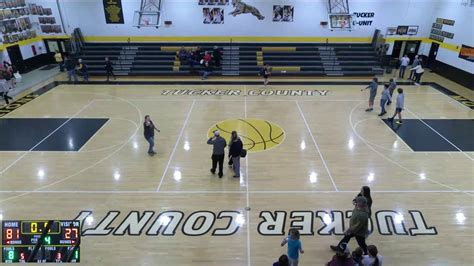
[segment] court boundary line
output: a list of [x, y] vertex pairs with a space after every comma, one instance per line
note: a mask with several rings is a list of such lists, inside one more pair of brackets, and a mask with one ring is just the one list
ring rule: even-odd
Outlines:
[[472, 161], [474, 161], [474, 158], [473, 158], [466, 153], [466, 152], [462, 150], [449, 140], [436, 130], [428, 124], [426, 122], [413, 112], [411, 111], [407, 108], [404, 109], [406, 110], [411, 114], [418, 120], [423, 123], [423, 124], [429, 128], [438, 135], [464, 155]]
[[31, 153], [32, 149], [33, 150], [41, 144], [60, 129], [83, 111], [89, 107], [94, 101], [95, 100], [91, 100], [79, 110], [71, 116], [54, 130], [46, 136], [31, 148], [27, 151], [25, 152], [19, 157], [6, 167], [0, 171], [0, 175], [2, 175], [12, 167], [26, 156]]
[[300, 114], [310, 135], [314, 145], [315, 146], [318, 153], [329, 176], [333, 186], [336, 192], [338, 191], [338, 189], [335, 183], [331, 173], [321, 152], [319, 146], [316, 141], [314, 136], [301, 108], [297, 100], [295, 100], [295, 102], [299, 111]]
[[[22, 193], [35, 194], [112, 194], [184, 194], [246, 194], [246, 191], [241, 190], [237, 191], [203, 190], [162, 190], [158, 192], [154, 190], [0, 190], [0, 194]], [[293, 194], [291, 193], [306, 194], [331, 193], [359, 193], [359, 190], [338, 190], [337, 192], [333, 190], [257, 190], [251, 191], [250, 189], [249, 194]], [[371, 193], [448, 193], [459, 194], [474, 193], [474, 190], [371, 190]]]
[[[251, 264], [251, 253], [250, 242], [250, 214], [249, 189], [249, 165], [248, 161], [249, 154], [245, 157], [246, 165], [246, 207], [245, 212], [246, 210], [247, 226], [247, 265], [250, 266]], [[247, 88], [245, 84], [244, 86], [244, 116], [246, 120], [247, 118]]]
[[178, 137], [171, 153], [168, 161], [160, 181], [158, 187], [157, 186], [156, 192], [160, 191], [160, 189], [161, 187], [170, 165], [173, 157], [179, 144], [183, 134], [188, 122], [196, 102], [196, 100], [193, 100], [193, 101], [185, 119], [185, 120], [181, 129]]

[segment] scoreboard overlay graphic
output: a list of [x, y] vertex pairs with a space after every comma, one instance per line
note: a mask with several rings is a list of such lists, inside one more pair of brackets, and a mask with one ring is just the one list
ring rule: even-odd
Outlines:
[[29, 262], [38, 263], [51, 262], [55, 263], [72, 262], [80, 262], [80, 221], [74, 220], [6, 220], [2, 222], [2, 262], [11, 263], [25, 263]]

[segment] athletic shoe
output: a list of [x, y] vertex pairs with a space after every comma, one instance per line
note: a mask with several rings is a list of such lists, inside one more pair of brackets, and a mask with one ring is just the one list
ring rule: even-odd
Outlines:
[[399, 120], [395, 122], [398, 124], [403, 124], [403, 122]]
[[420, 84], [416, 82], [414, 84], [418, 86], [420, 86]]

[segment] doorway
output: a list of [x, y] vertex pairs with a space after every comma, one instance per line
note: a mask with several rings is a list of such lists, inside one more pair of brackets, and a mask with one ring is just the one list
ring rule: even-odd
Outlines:
[[7, 49], [8, 55], [12, 64], [14, 67], [14, 71], [16, 72], [25, 73], [26, 71], [25, 66], [21, 52], [19, 45], [8, 46]]
[[428, 57], [428, 67], [432, 69], [433, 71], [436, 66], [436, 58], [439, 47], [439, 43], [433, 42], [432, 42]]
[[412, 63], [414, 59], [417, 54], [418, 54], [421, 43], [421, 41], [417, 40], [413, 41], [395, 41], [394, 44], [391, 57], [394, 58], [398, 59], [402, 57], [406, 54], [410, 59]]

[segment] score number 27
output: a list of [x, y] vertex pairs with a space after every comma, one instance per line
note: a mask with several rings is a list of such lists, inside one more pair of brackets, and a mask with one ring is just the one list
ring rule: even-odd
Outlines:
[[65, 228], [64, 233], [64, 239], [77, 239], [79, 234], [78, 228]]

